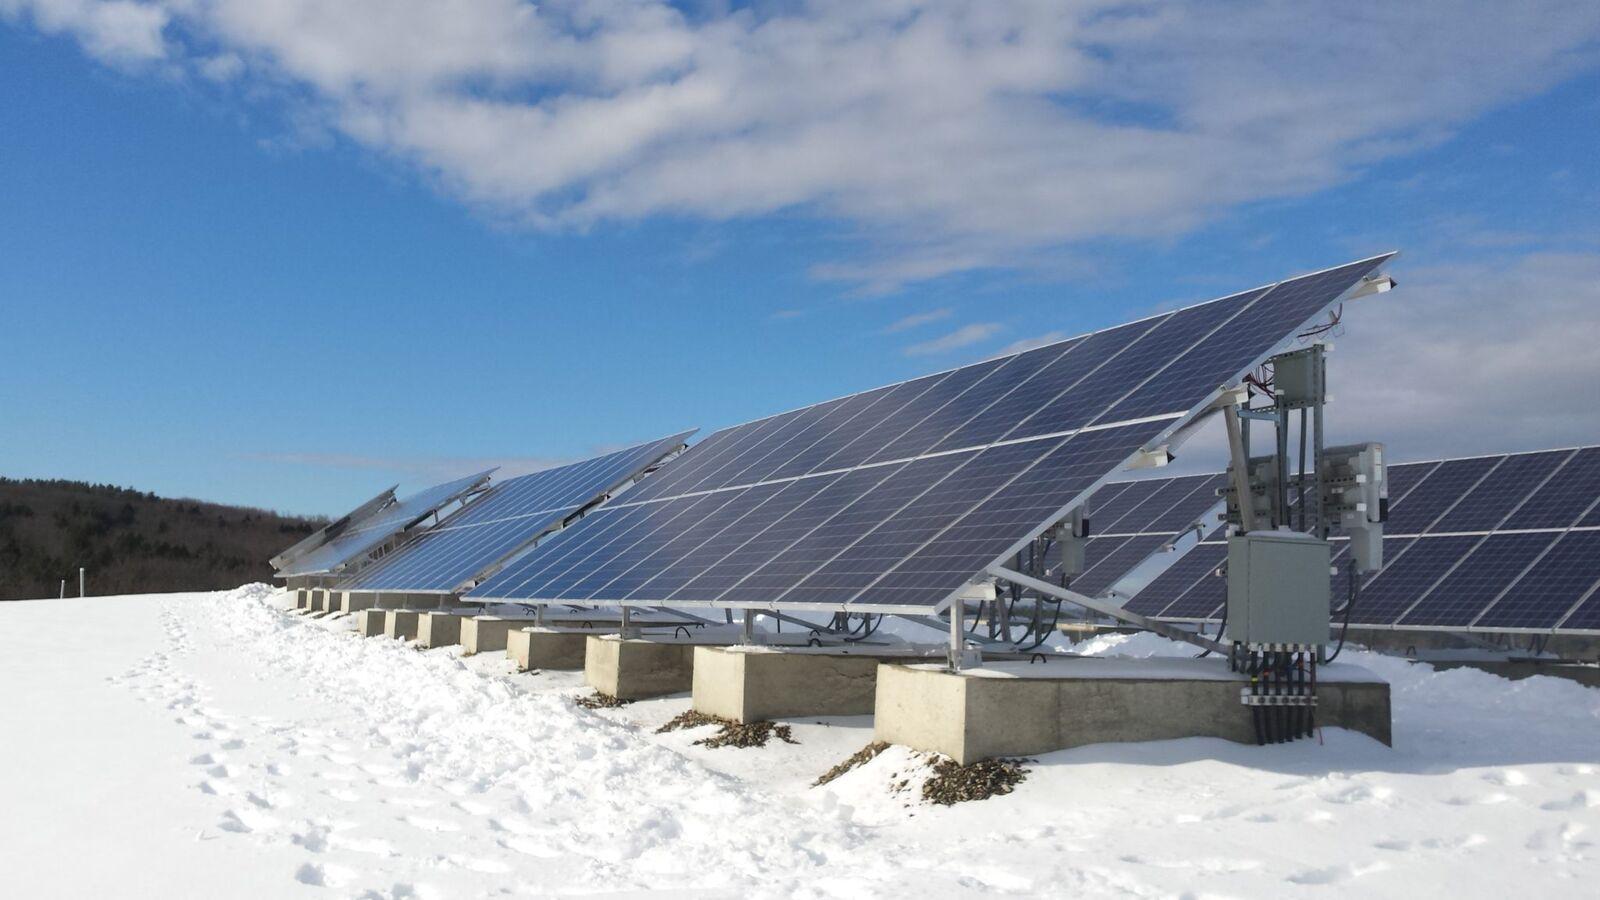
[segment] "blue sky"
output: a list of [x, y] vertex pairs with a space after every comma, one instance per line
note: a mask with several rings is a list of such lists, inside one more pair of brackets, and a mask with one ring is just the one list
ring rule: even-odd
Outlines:
[[[396, 481], [412, 487], [489, 462], [523, 469], [697, 426], [705, 430], [985, 357], [1020, 341], [1084, 331], [1393, 247], [1405, 253], [1385, 308], [1354, 316], [1337, 352], [1336, 395], [1363, 401], [1339, 426], [1410, 457], [1600, 442], [1600, 421], [1579, 386], [1600, 387], [1600, 165], [1600, 21], [1582, 5], [1553, 3], [1537, 33], [1486, 41], [1495, 23], [1418, 42], [1397, 22], [1388, 31], [1421, 59], [1389, 63], [1376, 45], [1370, 72], [1293, 81], [1303, 67], [1264, 56], [1259, 65], [1290, 80], [1269, 90], [1250, 70], [1219, 73], [1144, 30], [1127, 45], [1115, 30], [1083, 52], [1099, 71], [1027, 75], [1064, 57], [1041, 37], [1061, 23], [1019, 23], [1001, 61], [956, 56], [939, 67], [1000, 85], [922, 112], [929, 74], [874, 63], [935, 13], [894, 21], [878, 39], [860, 22], [793, 67], [816, 81], [791, 97], [792, 71], [769, 72], [757, 39], [783, 24], [787, 49], [845, 16], [830, 4], [800, 4], [785, 18], [701, 6], [573, 31], [629, 39], [627, 51], [580, 45], [554, 75], [530, 64], [567, 45], [537, 34], [500, 46], [494, 19], [511, 0], [479, 3], [486, 28], [449, 35], [470, 65], [418, 88], [415, 71], [435, 64], [288, 16], [206, 20], [183, 5], [61, 4], [0, 0], [0, 320], [5, 342], [0, 473], [15, 477], [68, 477], [300, 512], [336, 513]], [[737, 90], [698, 107], [661, 94], [716, 75], [738, 49]], [[693, 54], [641, 72], [615, 67], [639, 59], [688, 43]], [[859, 58], [860, 93], [839, 97], [837, 66]], [[1190, 65], [1182, 91], [1160, 87], [1166, 67]], [[602, 123], [563, 124], [584, 103]], [[938, 34], [988, 27], [956, 16]], [[399, 13], [389, 27], [433, 33]]]

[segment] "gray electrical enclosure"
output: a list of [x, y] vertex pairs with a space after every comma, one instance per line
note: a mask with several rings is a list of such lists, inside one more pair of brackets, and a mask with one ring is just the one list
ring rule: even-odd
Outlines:
[[1323, 645], [1329, 640], [1330, 544], [1309, 534], [1287, 531], [1256, 531], [1229, 537], [1228, 555], [1227, 640], [1253, 645], [1270, 644]]

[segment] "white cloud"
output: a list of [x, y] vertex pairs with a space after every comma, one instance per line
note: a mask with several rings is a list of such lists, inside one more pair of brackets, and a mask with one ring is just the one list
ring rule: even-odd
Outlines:
[[889, 334], [905, 331], [946, 319], [952, 315], [952, 310], [948, 308], [940, 308], [924, 312], [911, 314], [900, 318], [883, 329], [884, 333]]
[[162, 34], [169, 21], [169, 12], [159, 2], [133, 2], [129, 0], [0, 0], [0, 16], [31, 21], [36, 28], [47, 34], [73, 34], [87, 52], [100, 60], [116, 65], [153, 61], [164, 58], [168, 51]]
[[974, 323], [962, 327], [941, 337], [905, 347], [904, 353], [909, 356], [933, 355], [969, 346], [988, 339], [1001, 331], [1003, 326], [997, 323]]
[[1163, 236], [1183, 232], [1236, 204], [1310, 193], [1356, 176], [1368, 164], [1436, 142], [1486, 109], [1529, 95], [1595, 64], [1600, 7], [1591, 0], [1528, 0], [1511, 16], [1494, 0], [1393, 4], [1047, 2], [1043, 0], [815, 0], [726, 11], [714, 4], [690, 16], [663, 2], [355, 0], [0, 0], [0, 14], [78, 36], [90, 54], [112, 61], [165, 56], [181, 67], [216, 74], [215, 60], [232, 53], [244, 61], [241, 97], [269, 90], [348, 138], [427, 173], [447, 190], [490, 213], [542, 227], [576, 229], [664, 214], [722, 220], [794, 210], [837, 223], [866, 242], [854, 258], [819, 263], [813, 273], [875, 292], [965, 269], [1027, 264], [1042, 250], [1092, 238]]
[[1025, 338], [1014, 342], [1006, 346], [996, 353], [996, 356], [1005, 356], [1021, 353], [1061, 341], [1071, 336], [1065, 332], [1057, 330], [1053, 330], [1035, 337]]
[[[1382, 441], [1394, 462], [1600, 443], [1600, 355], [1593, 349], [1600, 345], [1600, 251], [1540, 252], [1513, 253], [1456, 265], [1412, 269], [1396, 264], [1397, 289], [1349, 303], [1329, 357], [1329, 403], [1325, 414], [1331, 444]], [[1169, 474], [1217, 471], [1227, 464], [1226, 440], [1219, 421], [1210, 423], [1181, 448]]]
[[1339, 440], [1384, 440], [1397, 460], [1600, 442], [1600, 353], [1600, 252], [1536, 252], [1457, 265], [1398, 271], [1399, 289], [1351, 305], [1345, 330], [1330, 358], [1330, 434]]

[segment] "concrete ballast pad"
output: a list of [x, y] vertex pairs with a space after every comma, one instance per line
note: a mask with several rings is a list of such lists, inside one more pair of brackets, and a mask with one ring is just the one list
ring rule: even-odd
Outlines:
[[357, 632], [363, 636], [370, 637], [385, 635], [386, 631], [386, 611], [381, 609], [367, 609], [360, 611], [357, 615]]
[[467, 614], [433, 611], [427, 611], [418, 614], [417, 639], [420, 646], [430, 648], [447, 646], [460, 642], [462, 623]]
[[384, 611], [385, 617], [385, 633], [388, 637], [408, 640], [416, 638], [419, 616], [419, 612], [412, 610], [406, 610], [393, 609]]
[[533, 625], [534, 619], [507, 618], [487, 615], [479, 615], [464, 619], [461, 624], [460, 641], [468, 655], [484, 652], [506, 650], [509, 631]]
[[692, 689], [695, 644], [635, 639], [624, 640], [614, 636], [589, 636], [586, 642], [584, 673], [586, 682], [601, 693], [623, 700], [643, 699], [687, 691]]
[[376, 607], [376, 595], [368, 593], [359, 593], [346, 591], [339, 594], [338, 611], [349, 614]]
[[792, 716], [825, 715], [861, 715], [873, 713], [877, 671], [880, 659], [871, 655], [696, 646], [693, 665], [693, 706], [696, 711], [742, 723]]
[[586, 644], [590, 633], [534, 628], [520, 628], [508, 632], [506, 653], [520, 671], [527, 671], [533, 669], [568, 670], [581, 670], [585, 668]]
[[[964, 764], [987, 758], [1036, 754], [1096, 743], [1161, 740], [1205, 735], [1253, 745], [1256, 741], [1250, 710], [1240, 703], [1240, 690], [1247, 682], [1230, 674], [1218, 660], [1163, 661], [1169, 669], [1181, 664], [1218, 663], [1193, 666], [1194, 678], [1175, 671], [1153, 677], [1139, 674], [1139, 660], [1080, 660], [1048, 662], [1025, 676], [988, 667], [953, 673], [931, 665], [884, 664], [878, 669], [875, 710], [875, 739], [944, 754]], [[1389, 745], [1391, 737], [1389, 684], [1355, 667], [1341, 665], [1342, 672], [1320, 672], [1316, 724], [1356, 730]]]

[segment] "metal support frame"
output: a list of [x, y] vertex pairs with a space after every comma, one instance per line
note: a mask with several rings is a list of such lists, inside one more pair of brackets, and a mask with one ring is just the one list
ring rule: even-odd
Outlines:
[[1118, 620], [1153, 632], [1172, 639], [1186, 642], [1214, 652], [1227, 653], [1227, 645], [1198, 635], [1183, 629], [1127, 610], [1108, 601], [1090, 597], [1013, 570], [1002, 566], [992, 566], [987, 570], [990, 574], [1018, 585], [1075, 604]]
[[1244, 429], [1238, 407], [1230, 405], [1223, 409], [1231, 460], [1233, 486], [1238, 500], [1242, 531], [1247, 532], [1256, 530], [1253, 501], [1249, 483], [1247, 434]]
[[949, 644], [947, 652], [947, 667], [952, 671], [960, 671], [962, 667], [962, 658], [965, 647], [965, 630], [964, 626], [965, 606], [965, 600], [958, 599], [949, 607]]

